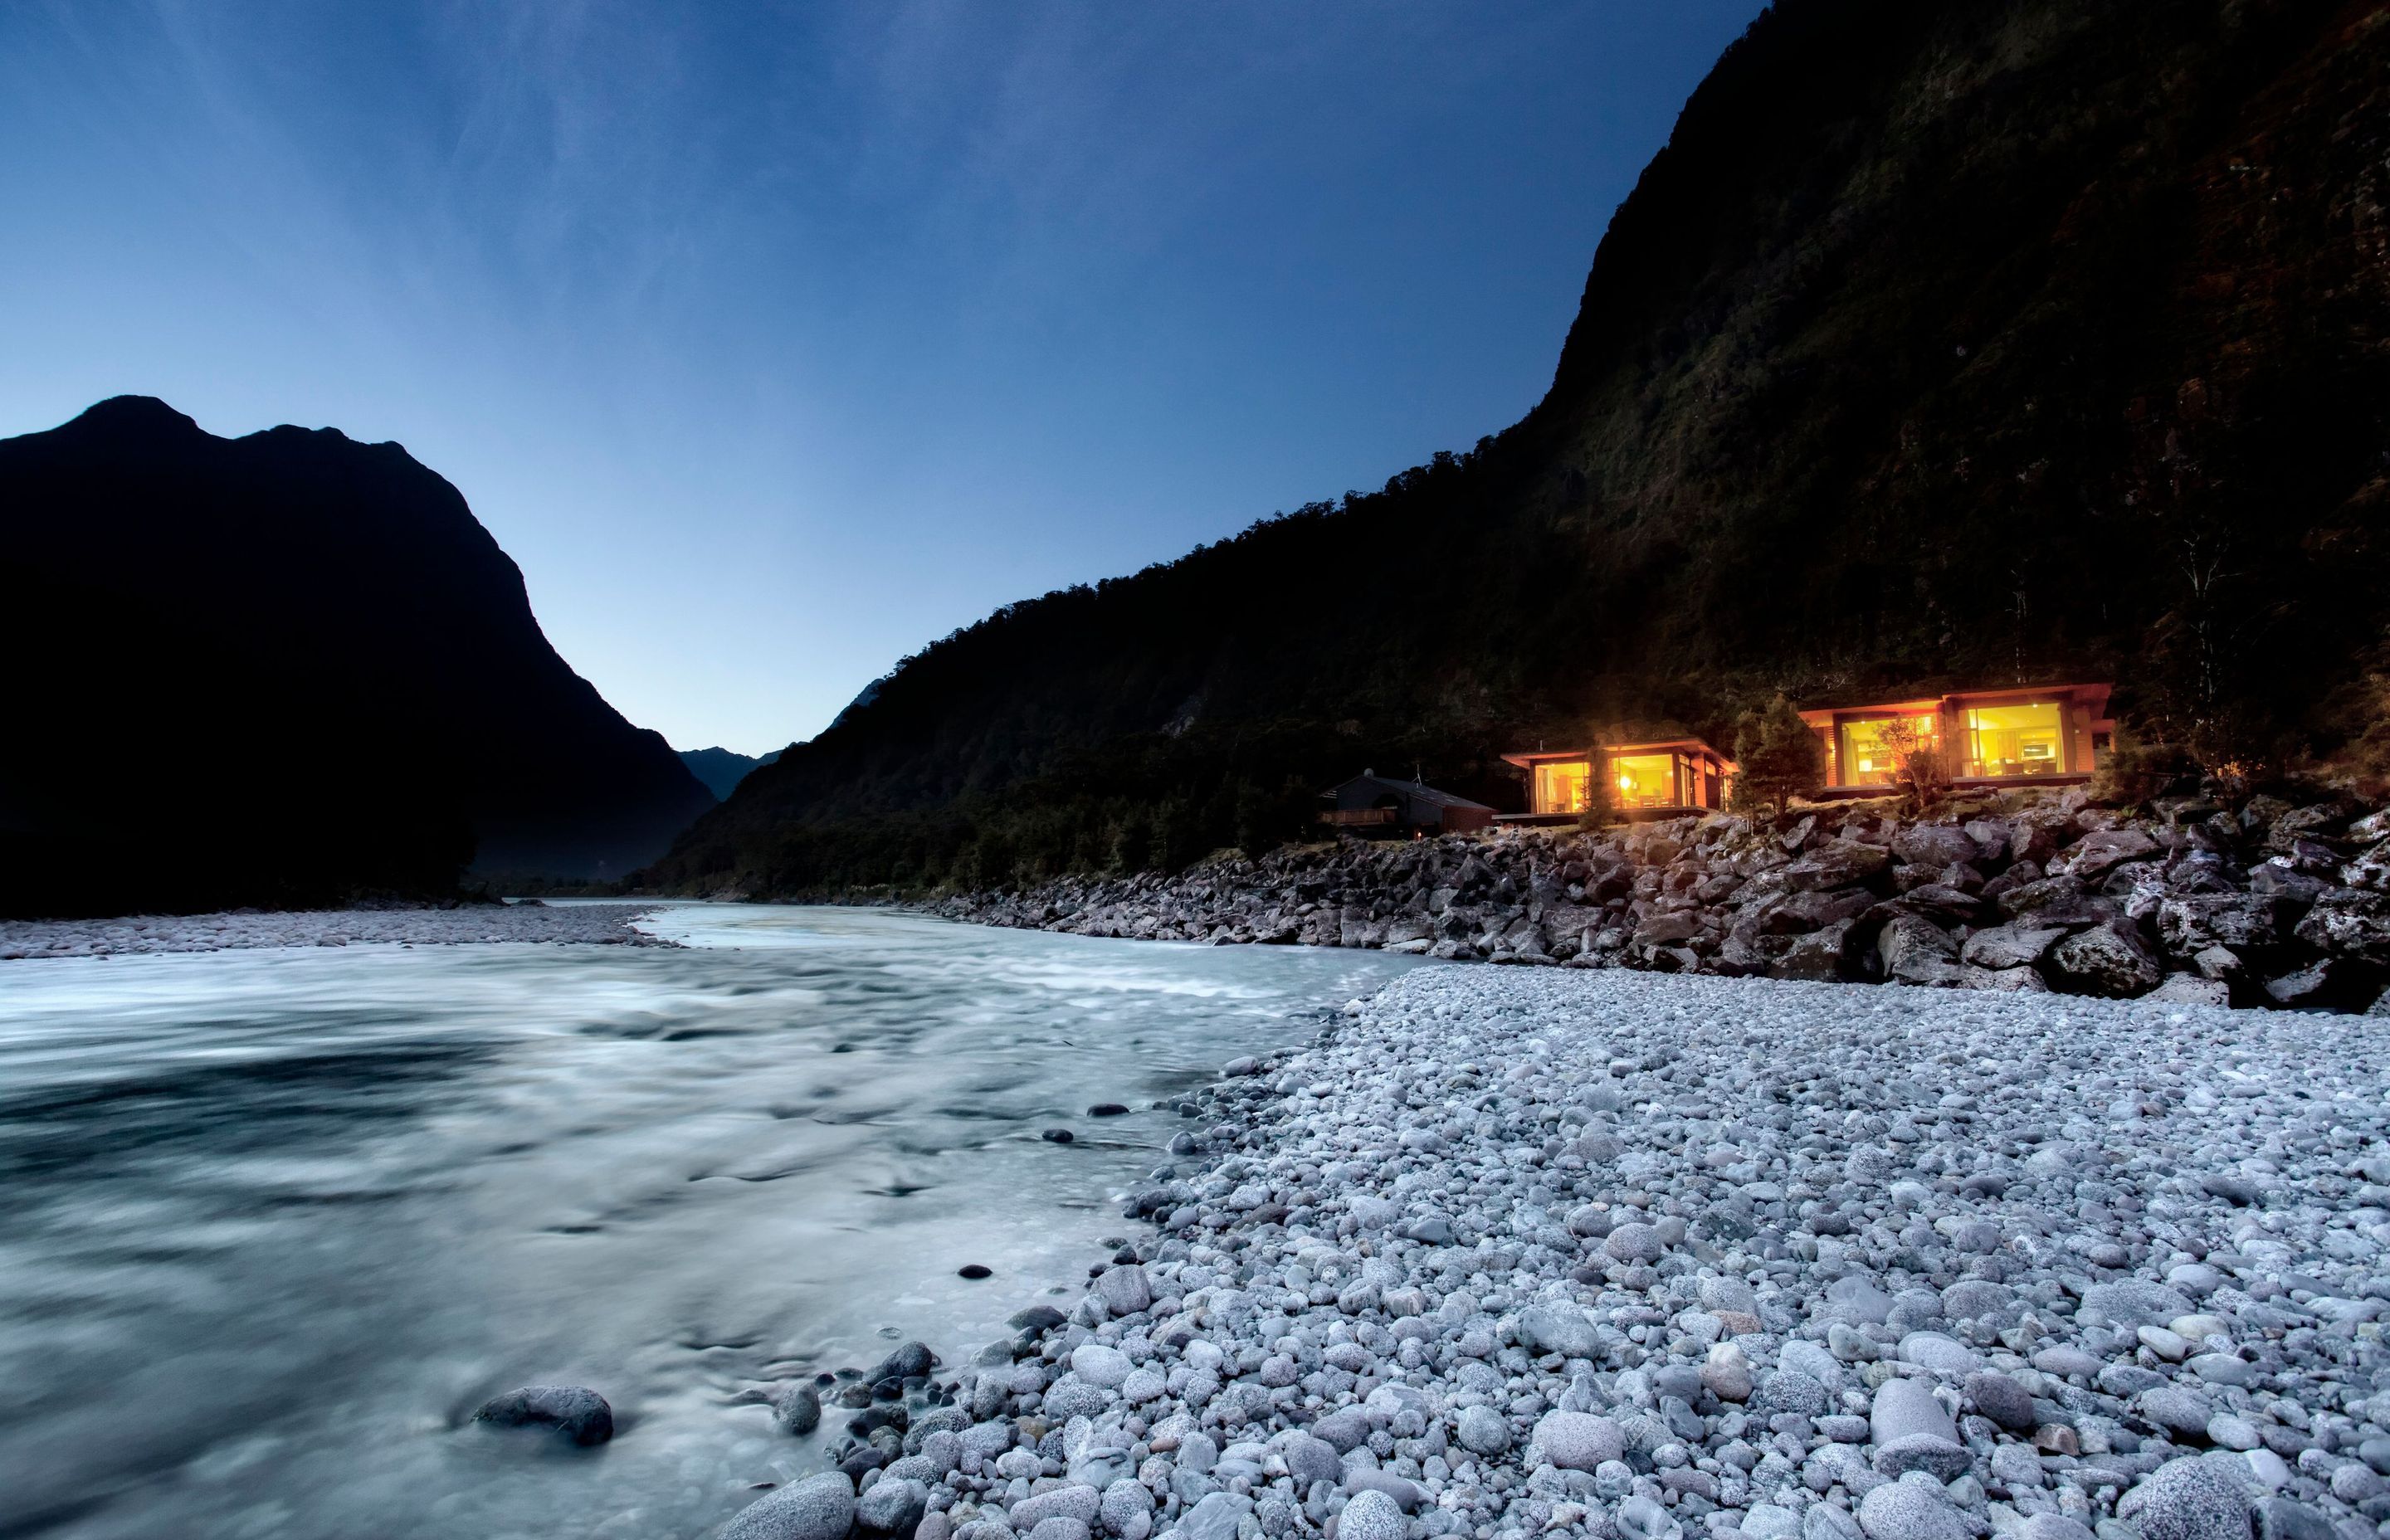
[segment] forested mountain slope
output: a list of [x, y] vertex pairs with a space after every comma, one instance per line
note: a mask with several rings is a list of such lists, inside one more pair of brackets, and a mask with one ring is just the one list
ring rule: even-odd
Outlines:
[[1722, 57], [1610, 225], [1546, 400], [1512, 430], [1333, 505], [1318, 503], [1162, 568], [1013, 606], [913, 657], [837, 725], [748, 779], [651, 874], [677, 888], [787, 892], [867, 881], [996, 880], [1078, 865], [1178, 863], [1231, 837], [1262, 842], [1300, 828], [1307, 791], [1367, 764], [1396, 764], [1483, 798], [1499, 794], [1499, 751], [1627, 724], [1728, 736], [1738, 712], [1780, 689], [1806, 700], [1932, 685], [2114, 677], [2128, 725], [2214, 762], [2270, 763], [2342, 751], [2377, 717], [2390, 459], [2390, 6], [2363, 0], [1782, 0]]

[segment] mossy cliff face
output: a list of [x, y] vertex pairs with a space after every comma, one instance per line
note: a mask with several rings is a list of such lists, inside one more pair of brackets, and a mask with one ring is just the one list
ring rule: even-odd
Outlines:
[[2221, 763], [2335, 753], [2366, 730], [2389, 604], [2384, 523], [2390, 503], [2390, 6], [2380, 3], [1787, 0], [1726, 54], [1611, 225], [1546, 401], [1510, 431], [1395, 478], [1383, 492], [1312, 506], [1161, 569], [1012, 607], [914, 657], [836, 727], [752, 778], [657, 871], [675, 885], [938, 881], [1007, 863], [1032, 877], [1102, 865], [1170, 805], [1191, 849], [1300, 825], [1303, 789], [1394, 762], [1481, 798], [1497, 782], [1499, 751], [1628, 722], [1730, 738], [1736, 714], [1768, 699], [2085, 677], [2114, 679], [2127, 724]]

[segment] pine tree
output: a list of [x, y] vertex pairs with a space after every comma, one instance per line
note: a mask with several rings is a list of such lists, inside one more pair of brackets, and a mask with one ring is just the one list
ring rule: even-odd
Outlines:
[[1763, 712], [1744, 714], [1736, 738], [1737, 772], [1730, 800], [1736, 811], [1782, 813], [1791, 797], [1814, 793], [1824, 784], [1826, 766], [1823, 743], [1785, 696], [1779, 694]]

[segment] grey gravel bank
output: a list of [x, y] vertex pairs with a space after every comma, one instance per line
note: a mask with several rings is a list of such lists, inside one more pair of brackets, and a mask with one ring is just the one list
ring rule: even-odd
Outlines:
[[238, 911], [190, 916], [146, 916], [84, 920], [0, 920], [0, 960], [260, 948], [342, 946], [355, 944], [441, 945], [498, 943], [673, 945], [636, 929], [633, 921], [655, 910], [656, 904], [546, 905], [473, 905], [453, 908], [409, 908], [276, 912]]
[[1194, 1099], [1170, 1161], [1124, 1201], [1153, 1226], [1093, 1276], [1068, 1311], [1024, 1311], [1018, 1334], [944, 1371], [917, 1346], [840, 1388], [803, 1381], [770, 1392], [794, 1431], [827, 1414], [841, 1467], [767, 1495], [721, 1532], [735, 1540], [911, 1534], [917, 1540], [1246, 1540], [1330, 1534], [1338, 1540], [1521, 1539], [1551, 1532], [1606, 1540], [2356, 1540], [2390, 1534], [2390, 1371], [2379, 1324], [2390, 1299], [2390, 1168], [2383, 1046], [2366, 1020], [2178, 1006], [1646, 974], [1450, 969], [1412, 973], [1298, 1052], [1238, 1064]]

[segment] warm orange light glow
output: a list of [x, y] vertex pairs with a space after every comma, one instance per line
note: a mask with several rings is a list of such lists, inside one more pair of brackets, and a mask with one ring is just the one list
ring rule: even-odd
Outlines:
[[1970, 776], [1999, 776], [2057, 774], [2064, 769], [2062, 712], [2055, 701], [1972, 708], [1965, 712], [1965, 763], [1961, 774]]
[[1929, 746], [1938, 743], [1939, 715], [1928, 712], [1898, 718], [1885, 717], [1843, 723], [1837, 730], [1838, 782], [1844, 785], [1895, 784], [1899, 769], [1892, 750], [1883, 741], [1884, 732], [1895, 721], [1905, 720], [1912, 724], [1921, 739]]
[[1534, 771], [1534, 811], [1538, 814], [1578, 814], [1588, 808], [1592, 771], [1590, 762], [1581, 760], [1537, 764]]

